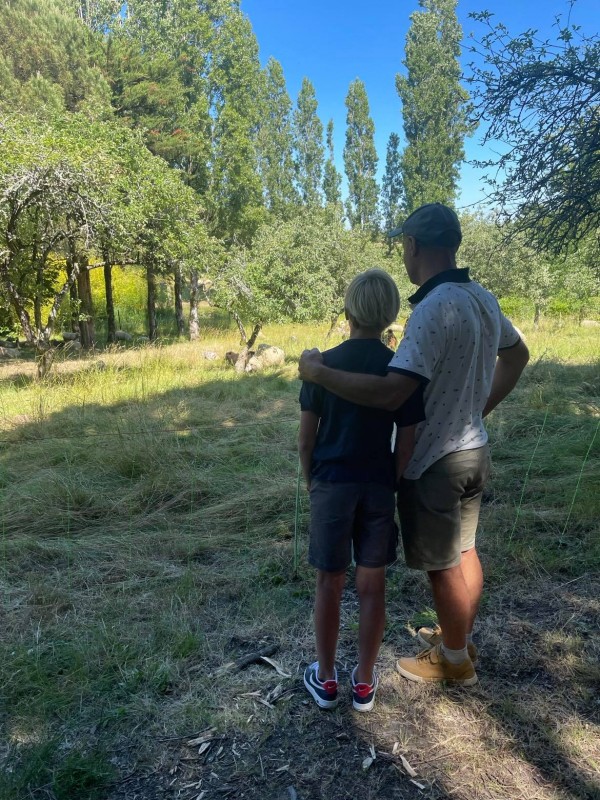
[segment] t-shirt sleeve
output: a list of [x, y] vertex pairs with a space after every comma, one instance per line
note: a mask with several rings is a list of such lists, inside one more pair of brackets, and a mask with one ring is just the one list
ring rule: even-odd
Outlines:
[[323, 398], [324, 389], [316, 384], [303, 381], [299, 397], [300, 406], [302, 411], [310, 411], [316, 414], [320, 417], [322, 414]]
[[426, 418], [424, 406], [424, 385], [420, 385], [407, 400], [395, 413], [395, 421], [398, 427], [407, 427], [416, 424], [425, 420]]
[[427, 318], [418, 307], [413, 313], [407, 323], [404, 336], [388, 366], [388, 371], [409, 375], [425, 383], [429, 382], [435, 373], [441, 355], [444, 342], [444, 337], [438, 321], [433, 318]]
[[500, 335], [498, 348], [499, 350], [512, 348], [518, 344], [521, 339], [520, 334], [508, 318], [501, 314], [500, 321]]

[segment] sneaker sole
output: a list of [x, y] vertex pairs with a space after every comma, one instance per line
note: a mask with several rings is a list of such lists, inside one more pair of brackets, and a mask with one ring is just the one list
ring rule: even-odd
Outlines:
[[425, 683], [433, 682], [436, 683], [450, 683], [455, 685], [470, 686], [474, 685], [478, 683], [478, 678], [476, 674], [469, 678], [461, 679], [453, 679], [449, 678], [437, 679], [427, 679], [405, 670], [398, 664], [396, 664], [396, 670], [404, 677], [414, 682]]
[[335, 700], [331, 701], [323, 700], [316, 692], [314, 688], [307, 681], [304, 676], [304, 684], [306, 688], [309, 692], [315, 701], [318, 706], [323, 709], [332, 709], [336, 708], [339, 702], [339, 697]]
[[360, 704], [353, 700], [353, 707], [355, 711], [362, 712], [368, 712], [372, 710], [374, 706], [375, 702], [375, 697], [367, 704]]

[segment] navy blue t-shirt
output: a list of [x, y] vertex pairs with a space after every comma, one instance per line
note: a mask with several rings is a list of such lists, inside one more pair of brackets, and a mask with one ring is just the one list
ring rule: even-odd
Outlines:
[[[320, 386], [309, 382], [303, 382], [299, 398], [302, 411], [314, 412], [320, 419], [316, 442], [312, 457], [311, 476], [318, 480], [337, 482], [373, 482], [393, 486], [395, 482], [394, 456], [390, 448], [394, 422], [400, 428], [424, 421], [423, 386], [419, 386], [405, 404], [395, 412], [361, 406], [338, 397]], [[394, 353], [378, 339], [350, 339], [322, 354], [325, 366], [356, 373], [364, 373], [385, 376]]]

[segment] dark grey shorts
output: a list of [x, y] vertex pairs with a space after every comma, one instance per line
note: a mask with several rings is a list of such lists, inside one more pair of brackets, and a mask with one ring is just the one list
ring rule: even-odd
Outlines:
[[416, 480], [401, 479], [398, 492], [398, 507], [406, 566], [427, 571], [446, 569], [460, 564], [462, 553], [474, 547], [483, 488], [488, 476], [490, 466], [489, 449], [487, 445], [479, 448], [451, 453], [433, 464]]
[[360, 566], [376, 568], [385, 566], [395, 561], [398, 536], [398, 531], [394, 520], [395, 500], [394, 489], [375, 483], [337, 483], [312, 480], [310, 492], [311, 522], [310, 526], [309, 563], [318, 569], [329, 572], [344, 571], [351, 563], [353, 546], [355, 563]]

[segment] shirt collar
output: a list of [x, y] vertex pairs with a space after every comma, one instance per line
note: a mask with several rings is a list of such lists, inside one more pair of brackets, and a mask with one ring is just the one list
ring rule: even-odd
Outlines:
[[452, 283], [467, 283], [471, 281], [468, 268], [453, 268], [441, 272], [435, 275], [422, 284], [414, 294], [407, 299], [411, 305], [415, 305], [422, 301], [431, 291], [439, 285], [449, 282]]

